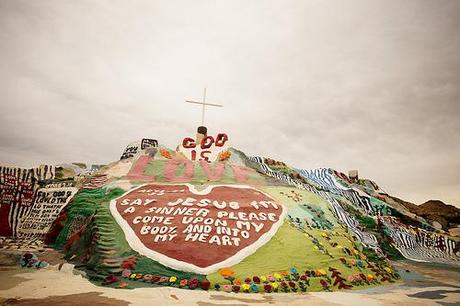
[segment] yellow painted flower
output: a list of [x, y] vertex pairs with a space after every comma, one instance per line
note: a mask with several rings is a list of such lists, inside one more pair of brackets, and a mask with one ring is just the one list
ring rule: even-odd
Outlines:
[[354, 254], [359, 254], [359, 251], [355, 249], [353, 249]]
[[319, 271], [319, 275], [326, 275], [326, 274], [325, 270], [321, 269], [318, 269], [320, 270], [317, 270], [317, 274]]
[[389, 273], [392, 273], [392, 269], [388, 267], [385, 267], [384, 270]]
[[267, 281], [267, 277], [265, 276], [260, 276], [261, 283], [262, 282], [266, 282]]
[[272, 282], [271, 285], [273, 288], [273, 289], [277, 289], [279, 286], [279, 284], [275, 282]]
[[368, 273], [367, 277], [373, 279], [375, 277], [373, 275], [369, 274]]
[[276, 278], [274, 279], [280, 280], [281, 279], [281, 275], [279, 273], [275, 273], [272, 275]]
[[250, 289], [250, 285], [246, 283], [245, 283], [241, 285], [241, 288], [244, 290], [249, 290]]
[[173, 276], [171, 276], [169, 280], [170, 283], [175, 283], [177, 281], [177, 277]]

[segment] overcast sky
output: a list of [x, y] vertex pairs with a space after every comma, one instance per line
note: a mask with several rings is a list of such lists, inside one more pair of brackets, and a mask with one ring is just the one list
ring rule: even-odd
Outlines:
[[276, 158], [300, 168], [330, 167], [345, 172], [351, 169], [359, 169], [360, 176], [371, 178], [391, 194], [419, 204], [429, 199], [439, 199], [460, 207], [460, 1], [338, 1], [253, 1], [61, 1], [37, 1], [0, 0], [0, 164], [26, 166], [74, 161], [105, 163], [117, 160], [127, 143], [145, 137], [155, 138], [172, 149], [186, 136], [193, 136], [200, 121], [200, 107], [185, 103], [184, 99], [201, 99], [204, 86], [208, 87], [208, 101], [226, 105], [208, 111], [206, 121], [210, 133], [227, 132], [233, 146], [249, 154]]

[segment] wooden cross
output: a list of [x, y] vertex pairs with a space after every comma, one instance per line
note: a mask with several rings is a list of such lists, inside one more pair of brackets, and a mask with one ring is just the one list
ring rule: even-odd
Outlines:
[[212, 106], [219, 107], [223, 107], [223, 105], [216, 104], [206, 103], [206, 88], [204, 88], [204, 91], [203, 100], [204, 101], [200, 102], [195, 101], [187, 100], [184, 102], [190, 103], [202, 105], [202, 116], [201, 125], [204, 126], [204, 120], [205, 110], [205, 106]]

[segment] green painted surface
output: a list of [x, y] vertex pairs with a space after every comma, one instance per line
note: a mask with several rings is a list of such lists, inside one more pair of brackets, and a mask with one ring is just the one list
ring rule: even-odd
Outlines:
[[[342, 273], [342, 277], [347, 278], [347, 276], [356, 273], [373, 274], [369, 269], [361, 269], [355, 266], [350, 268], [344, 265], [340, 260], [341, 257], [349, 261], [357, 258], [348, 255], [344, 253], [343, 249], [330, 246], [330, 242], [320, 235], [327, 232], [332, 241], [336, 242], [340, 246], [352, 249], [353, 243], [348, 235], [340, 228], [336, 229], [338, 235], [333, 235], [334, 231], [310, 230], [307, 232], [317, 239], [329, 252], [334, 258], [324, 254], [319, 250], [315, 249], [313, 242], [304, 234], [289, 224], [284, 223], [273, 238], [266, 244], [260, 248], [252, 255], [244, 259], [238, 264], [230, 267], [235, 273], [235, 278], [243, 280], [248, 277], [267, 275], [284, 271], [288, 271], [294, 266], [301, 274], [306, 270], [323, 270], [330, 274], [328, 271], [329, 267], [337, 268]], [[208, 279], [213, 283], [225, 284], [230, 283], [217, 272], [212, 274], [208, 275]], [[309, 291], [320, 291], [321, 287], [319, 278], [312, 278]]]

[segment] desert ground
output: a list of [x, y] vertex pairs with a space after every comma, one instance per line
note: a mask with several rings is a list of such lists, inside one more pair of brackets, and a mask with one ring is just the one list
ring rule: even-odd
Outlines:
[[61, 254], [53, 250], [48, 250], [39, 254], [40, 258], [49, 262], [50, 266], [41, 270], [22, 268], [18, 265], [19, 251], [0, 251], [0, 305], [197, 305], [201, 306], [222, 305], [233, 306], [256, 305], [351, 305], [441, 305], [445, 306], [460, 305], [460, 268], [404, 261], [395, 262], [404, 280], [400, 283], [362, 290], [327, 292], [311, 292], [295, 294], [290, 293], [262, 294], [227, 293], [214, 291], [186, 290], [168, 287], [154, 288], [116, 289], [95, 285], [82, 276], [82, 272], [75, 269], [63, 260]]

